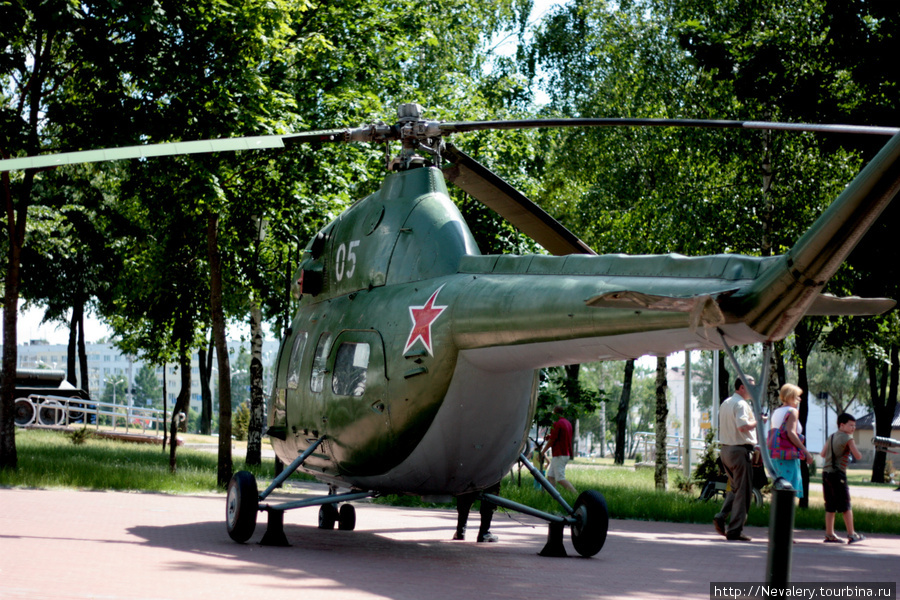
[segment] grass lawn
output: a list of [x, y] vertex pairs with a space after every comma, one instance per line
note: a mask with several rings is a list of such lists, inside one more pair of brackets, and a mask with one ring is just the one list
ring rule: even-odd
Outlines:
[[[16, 472], [0, 470], [0, 486], [16, 486], [34, 488], [63, 487], [96, 490], [132, 490], [171, 493], [216, 492], [217, 453], [180, 447], [176, 451], [176, 473], [169, 471], [169, 451], [156, 444], [130, 443], [93, 437], [80, 445], [73, 444], [68, 435], [56, 431], [16, 429], [18, 468]], [[246, 452], [235, 449], [233, 453], [235, 470], [252, 470], [259, 478], [268, 479], [274, 478], [274, 459], [265, 459], [260, 467], [247, 468], [242, 459]], [[198, 438], [207, 441], [216, 440], [207, 436], [188, 437], [184, 443], [195, 443]]]
[[[16, 472], [0, 471], [0, 486], [39, 488], [62, 487], [97, 490], [131, 490], [167, 493], [222, 493], [216, 486], [216, 453], [191, 447], [198, 444], [216, 446], [216, 437], [187, 435], [182, 438], [188, 446], [177, 448], [177, 468], [174, 474], [169, 471], [169, 451], [163, 452], [159, 445], [137, 444], [93, 438], [80, 445], [73, 444], [70, 437], [60, 432], [18, 429], [16, 433], [19, 467]], [[633, 465], [614, 466], [611, 459], [576, 459], [567, 470], [567, 477], [579, 490], [596, 489], [604, 495], [612, 518], [701, 523], [710, 523], [722, 500], [698, 501], [699, 489], [689, 494], [674, 490], [674, 469], [669, 472], [669, 491], [657, 491], [654, 486], [653, 469], [635, 469]], [[900, 535], [900, 503], [853, 497], [855, 528], [864, 533], [883, 533]], [[562, 512], [546, 492], [535, 489], [533, 479], [527, 471], [515, 468], [502, 484], [501, 495], [514, 501], [550, 512]], [[810, 508], [796, 511], [795, 527], [802, 529], [823, 529], [824, 515], [820, 480], [814, 477], [810, 486]], [[246, 445], [237, 441], [233, 447], [234, 470], [251, 470], [263, 483], [274, 478], [274, 459], [264, 458], [261, 466], [248, 469], [243, 463]], [[769, 526], [769, 505], [767, 496], [763, 506], [750, 508], [749, 525]], [[416, 497], [389, 497], [379, 501], [395, 504], [426, 506]], [[858, 468], [850, 473], [851, 484], [858, 486], [870, 473]], [[573, 504], [576, 496], [564, 493], [568, 503]], [[895, 484], [865, 484], [893, 489]], [[293, 478], [309, 480], [308, 476], [295, 474]]]

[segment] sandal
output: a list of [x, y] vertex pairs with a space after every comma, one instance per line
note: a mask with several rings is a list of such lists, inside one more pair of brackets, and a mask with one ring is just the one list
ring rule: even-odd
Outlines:
[[836, 543], [843, 544], [844, 540], [841, 538], [833, 534], [827, 534], [825, 537], [824, 542], [827, 543]]
[[857, 533], [853, 533], [848, 536], [848, 544], [851, 544], [862, 541], [866, 539], [864, 535]]

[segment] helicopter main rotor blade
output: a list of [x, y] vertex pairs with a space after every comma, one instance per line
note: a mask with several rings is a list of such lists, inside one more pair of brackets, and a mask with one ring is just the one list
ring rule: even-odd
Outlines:
[[555, 118], [553, 119], [536, 119], [450, 122], [428, 123], [432, 127], [436, 128], [443, 134], [475, 131], [573, 127], [679, 127], [724, 129], [729, 128], [810, 132], [882, 135], [890, 136], [900, 133], [900, 128], [889, 127], [831, 124], [813, 124], [753, 121], [686, 119], [621, 118]]
[[314, 143], [360, 141], [367, 141], [371, 139], [371, 128], [308, 131], [296, 134], [283, 134], [162, 143], [60, 153], [0, 160], [0, 171], [7, 171], [31, 169], [48, 169], [65, 165], [124, 160], [128, 159], [249, 150], [257, 150], [279, 148], [298, 143]]
[[442, 156], [454, 163], [443, 169], [446, 179], [496, 212], [518, 229], [533, 239], [553, 255], [583, 254], [596, 254], [593, 250], [559, 222], [501, 178], [471, 157], [462, 152], [450, 143], [446, 143]]
[[378, 123], [352, 128], [317, 130], [293, 134], [271, 135], [166, 143], [70, 152], [0, 160], [0, 171], [55, 168], [63, 165], [188, 154], [279, 148], [289, 145], [303, 143], [385, 142], [393, 140], [403, 140], [405, 144], [417, 144], [450, 134], [475, 131], [572, 127], [659, 127], [732, 128], [856, 134], [893, 135], [900, 133], [900, 128], [868, 126], [827, 124], [823, 125], [772, 122], [687, 119], [621, 118], [569, 118], [442, 122], [421, 119], [419, 105], [402, 105], [416, 110], [401, 111], [401, 121], [393, 125]]

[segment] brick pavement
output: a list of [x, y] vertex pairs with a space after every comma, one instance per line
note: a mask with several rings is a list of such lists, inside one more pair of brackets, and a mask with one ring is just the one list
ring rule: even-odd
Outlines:
[[[546, 525], [526, 516], [497, 514], [493, 530], [502, 540], [496, 544], [449, 541], [456, 520], [453, 510], [403, 509], [358, 502], [356, 532], [317, 530], [317, 509], [299, 509], [285, 514], [285, 529], [291, 548], [259, 547], [265, 514], [249, 544], [236, 544], [229, 539], [224, 527], [225, 496], [182, 496], [136, 493], [0, 489], [0, 599], [211, 599], [261, 597], [311, 600], [505, 598], [528, 599], [659, 598], [708, 599], [710, 581], [765, 581], [767, 541], [764, 528], [747, 528], [753, 543], [727, 543], [713, 532], [713, 526], [613, 520], [605, 548], [592, 559], [577, 558], [566, 534], [569, 560], [537, 557], [546, 536]], [[793, 581], [896, 582], [900, 569], [900, 537], [874, 535], [863, 544], [850, 546], [822, 545], [820, 532], [800, 531], [793, 550]]]

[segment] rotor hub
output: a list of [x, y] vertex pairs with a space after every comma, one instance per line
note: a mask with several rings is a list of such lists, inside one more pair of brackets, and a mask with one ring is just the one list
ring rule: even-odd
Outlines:
[[441, 132], [437, 124], [424, 119], [424, 108], [416, 103], [408, 103], [399, 105], [397, 110], [398, 116], [398, 123], [397, 127], [401, 144], [401, 151], [397, 157], [389, 161], [388, 168], [392, 170], [405, 170], [425, 165], [426, 160], [420, 153], [429, 154], [435, 163], [440, 165], [443, 142]]

